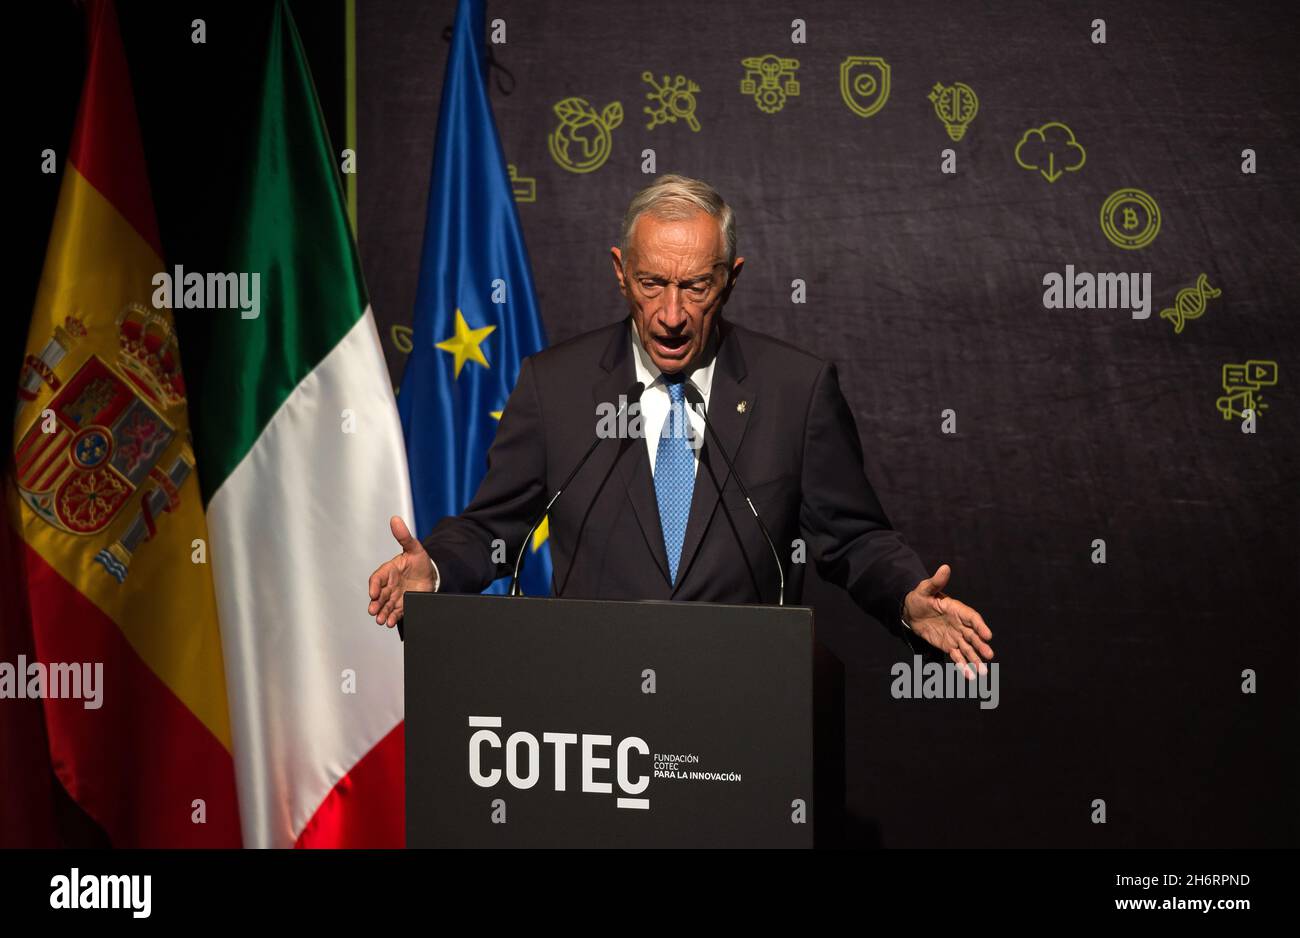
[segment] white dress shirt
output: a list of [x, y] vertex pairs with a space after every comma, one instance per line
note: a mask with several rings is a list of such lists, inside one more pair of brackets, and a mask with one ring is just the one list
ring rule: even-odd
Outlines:
[[[634, 361], [637, 380], [646, 386], [641, 398], [642, 427], [648, 449], [650, 468], [653, 476], [660, 437], [671, 407], [671, 399], [665, 384], [664, 376], [654, 364], [639, 337], [634, 323], [629, 320]], [[709, 405], [712, 378], [716, 356], [716, 332], [710, 338], [710, 342], [701, 363], [687, 373], [686, 377], [700, 392], [707, 409]], [[694, 464], [697, 475], [705, 427], [703, 417], [688, 405], [685, 409], [689, 426], [688, 435], [695, 458]]]

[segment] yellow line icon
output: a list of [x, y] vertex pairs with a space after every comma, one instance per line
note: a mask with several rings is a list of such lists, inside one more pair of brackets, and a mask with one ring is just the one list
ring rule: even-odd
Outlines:
[[536, 179], [532, 177], [519, 177], [516, 164], [507, 164], [508, 176], [511, 185], [513, 198], [518, 203], [536, 203]]
[[961, 82], [955, 82], [949, 87], [937, 82], [927, 98], [933, 103], [935, 112], [944, 125], [951, 139], [956, 142], [963, 138], [970, 124], [978, 113], [979, 100], [972, 88]]
[[1225, 421], [1244, 416], [1248, 409], [1257, 418], [1269, 406], [1262, 401], [1261, 387], [1277, 385], [1278, 379], [1278, 363], [1270, 360], [1249, 360], [1243, 363], [1230, 363], [1222, 366], [1222, 385], [1226, 395], [1217, 399], [1216, 406]]
[[1152, 242], [1160, 231], [1161, 215], [1158, 205], [1150, 195], [1136, 188], [1122, 188], [1112, 193], [1103, 203], [1100, 214], [1100, 222], [1103, 233], [1112, 244], [1127, 250], [1143, 249]]
[[671, 79], [665, 74], [661, 83], [656, 83], [652, 72], [647, 70], [642, 73], [642, 79], [655, 90], [646, 93], [646, 97], [657, 104], [642, 109], [651, 118], [646, 128], [651, 131], [660, 124], [674, 123], [679, 119], [685, 121], [692, 131], [697, 132], [701, 129], [696, 113], [696, 96], [701, 86], [681, 75]]
[[612, 149], [612, 131], [622, 124], [623, 110], [620, 101], [611, 102], [599, 114], [587, 100], [580, 97], [568, 97], [556, 103], [552, 108], [561, 122], [548, 136], [548, 147], [553, 158], [562, 168], [575, 173], [591, 172], [601, 167], [607, 160]]
[[1219, 297], [1222, 291], [1209, 285], [1207, 274], [1201, 273], [1193, 286], [1181, 289], [1177, 294], [1173, 306], [1162, 310], [1159, 315], [1173, 324], [1175, 335], [1182, 332], [1186, 322], [1200, 318], [1207, 306], [1207, 299]]
[[1086, 151], [1077, 141], [1073, 131], [1063, 123], [1054, 121], [1025, 131], [1014, 149], [1015, 162], [1023, 169], [1038, 172], [1050, 183], [1054, 183], [1067, 172], [1076, 172], [1082, 168], [1086, 159]]
[[800, 85], [794, 74], [799, 67], [799, 60], [769, 55], [744, 58], [742, 64], [746, 70], [746, 75], [741, 84], [741, 93], [752, 96], [760, 110], [770, 114], [780, 111], [784, 106], [788, 98], [799, 95]]
[[860, 117], [867, 118], [878, 112], [888, 100], [890, 92], [890, 67], [883, 58], [876, 56], [849, 56], [840, 64], [840, 89], [842, 98], [847, 107]]

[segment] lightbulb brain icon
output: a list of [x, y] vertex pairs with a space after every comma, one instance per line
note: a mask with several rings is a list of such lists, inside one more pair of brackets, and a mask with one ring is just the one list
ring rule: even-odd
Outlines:
[[969, 125], [978, 113], [978, 99], [974, 91], [966, 84], [959, 82], [947, 86], [937, 82], [927, 98], [933, 103], [936, 114], [943, 123], [949, 135], [954, 142], [959, 141], [963, 138]]

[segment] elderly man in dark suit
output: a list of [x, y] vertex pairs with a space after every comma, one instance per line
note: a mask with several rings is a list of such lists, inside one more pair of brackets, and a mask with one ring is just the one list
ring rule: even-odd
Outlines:
[[[787, 595], [798, 602], [806, 555], [825, 579], [846, 589], [864, 609], [944, 652], [970, 676], [993, 656], [990, 631], [978, 612], [944, 593], [951, 569], [943, 564], [930, 577], [918, 556], [891, 527], [865, 474], [860, 439], [833, 365], [783, 342], [725, 321], [721, 314], [741, 271], [732, 210], [712, 187], [698, 180], [666, 175], [635, 196], [624, 218], [622, 244], [611, 249], [613, 271], [631, 313], [626, 319], [544, 350], [524, 361], [488, 456], [488, 469], [473, 501], [460, 515], [443, 519], [421, 544], [396, 516], [390, 525], [402, 552], [379, 567], [369, 580], [369, 614], [390, 627], [401, 618], [406, 590], [476, 592], [512, 570], [514, 556], [551, 495], [598, 433], [597, 424], [638, 381], [645, 386], [639, 402], [618, 423], [629, 430], [602, 442], [548, 515], [556, 595], [573, 598], [763, 603], [777, 600], [778, 565], [716, 443], [729, 455], [789, 571]], [[701, 401], [716, 436], [705, 436]]]

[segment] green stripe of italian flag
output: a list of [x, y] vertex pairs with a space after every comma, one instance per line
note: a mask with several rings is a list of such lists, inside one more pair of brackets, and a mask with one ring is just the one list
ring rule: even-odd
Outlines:
[[300, 40], [284, 2], [273, 8], [267, 65], [233, 269], [260, 276], [260, 311], [252, 320], [233, 312], [208, 314], [208, 343], [185, 348], [187, 371], [197, 373], [195, 444], [202, 470], [228, 688], [243, 835], [247, 846], [401, 846], [402, 841], [402, 654], [396, 634], [379, 629], [367, 614], [366, 579], [393, 550], [386, 519], [395, 514], [413, 519], [404, 447], [395, 401], [347, 219], [339, 178]]

